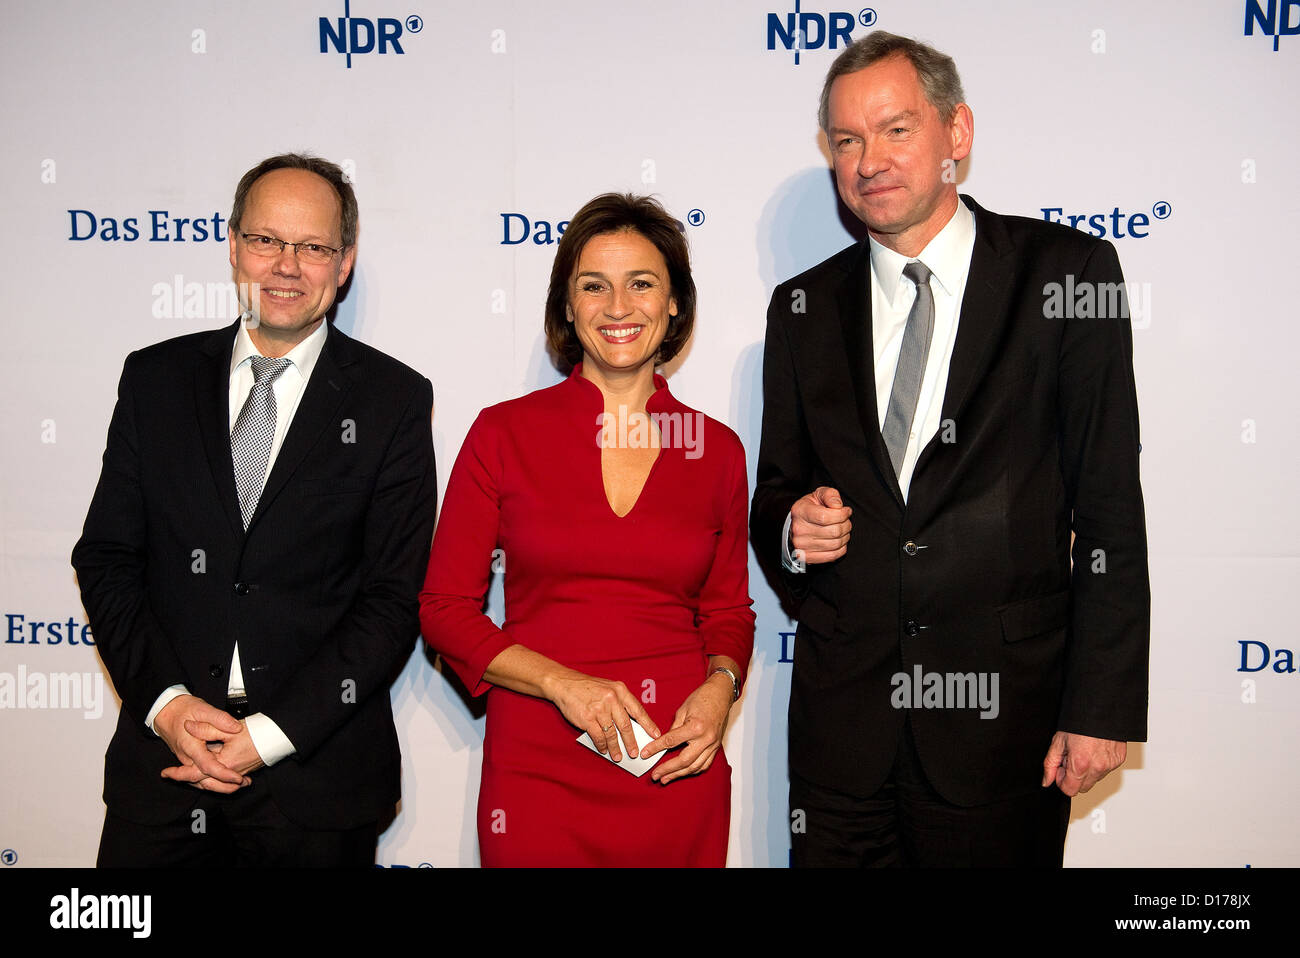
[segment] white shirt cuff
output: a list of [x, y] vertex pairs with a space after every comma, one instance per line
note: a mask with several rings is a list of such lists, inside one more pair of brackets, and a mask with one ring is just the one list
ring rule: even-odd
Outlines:
[[147, 714], [145, 721], [146, 726], [157, 735], [157, 731], [154, 726], [154, 722], [159, 712], [177, 696], [190, 694], [186, 686], [182, 685], [174, 685], [164, 690], [155, 701], [152, 707]]
[[244, 720], [252, 742], [265, 766], [271, 766], [296, 753], [296, 748], [275, 722], [268, 716], [261, 712], [248, 715]]
[[792, 554], [790, 538], [793, 516], [792, 511], [787, 517], [783, 526], [781, 547], [782, 553], [782, 565], [786, 570], [797, 574], [806, 572], [806, 564], [802, 557]]

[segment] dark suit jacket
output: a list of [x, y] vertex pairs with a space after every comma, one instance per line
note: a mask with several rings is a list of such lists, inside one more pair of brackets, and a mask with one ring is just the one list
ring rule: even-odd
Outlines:
[[[976, 238], [943, 405], [944, 429], [922, 450], [904, 503], [880, 432], [873, 372], [869, 248], [865, 240], [776, 288], [769, 309], [764, 368], [764, 417], [751, 529], [756, 554], [798, 622], [790, 710], [790, 770], [810, 781], [862, 797], [876, 792], [890, 771], [905, 715], [910, 715], [923, 768], [940, 795], [959, 805], [981, 804], [1038, 789], [1047, 747], [1056, 729], [1117, 740], [1146, 739], [1149, 596], [1130, 320], [1111, 307], [1109, 318], [1050, 318], [1044, 288], [1051, 283], [1123, 283], [1114, 247], [1069, 227], [988, 213], [964, 196], [976, 219]], [[822, 485], [836, 488], [854, 512], [846, 556], [796, 575], [780, 568], [781, 529], [794, 501]], [[978, 708], [898, 709], [891, 705], [892, 677], [920, 665], [925, 673], [998, 673], [999, 715], [984, 720]]]
[[236, 325], [225, 329], [180, 337], [130, 354], [125, 363], [98, 486], [72, 559], [102, 659], [123, 702], [118, 725], [106, 755], [104, 799], [113, 813], [147, 825], [184, 817], [200, 793], [158, 776], [177, 760], [143, 720], [164, 689], [178, 683], [213, 705], [224, 707], [233, 649], [238, 641], [250, 712], [263, 712], [275, 721], [297, 748], [296, 754], [254, 774], [287, 816], [306, 827], [339, 829], [374, 821], [390, 813], [400, 793], [400, 758], [387, 687], [418, 636], [418, 596], [434, 523], [436, 487], [430, 425], [431, 383], [413, 370], [331, 327], [246, 533], [239, 515], [229, 441], [229, 367]]

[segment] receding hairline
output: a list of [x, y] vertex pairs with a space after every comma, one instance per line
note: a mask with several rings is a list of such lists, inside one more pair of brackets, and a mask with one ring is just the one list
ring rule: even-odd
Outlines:
[[313, 173], [322, 178], [332, 189], [340, 204], [339, 230], [343, 248], [350, 249], [356, 245], [359, 215], [355, 193], [345, 171], [337, 164], [309, 153], [290, 152], [268, 157], [244, 173], [236, 186], [229, 223], [232, 230], [243, 231], [243, 218], [249, 195], [253, 187], [269, 174], [281, 169], [299, 169]]
[[[334, 185], [324, 176], [313, 170], [299, 167], [278, 167], [264, 173], [251, 183], [247, 193], [248, 201], [254, 197], [257, 189], [269, 178], [281, 173], [303, 173], [312, 177], [322, 184], [334, 201], [335, 221], [329, 237], [331, 242], [343, 242], [343, 200]], [[246, 206], [241, 219], [241, 227], [249, 220], [248, 211], [251, 205], [246, 199]], [[333, 239], [337, 234], [338, 240]]]

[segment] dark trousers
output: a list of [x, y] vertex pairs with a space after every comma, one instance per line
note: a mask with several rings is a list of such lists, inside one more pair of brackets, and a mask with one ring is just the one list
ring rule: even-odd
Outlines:
[[945, 801], [930, 785], [920, 765], [909, 721], [905, 726], [889, 778], [877, 793], [864, 799], [806, 781], [790, 773], [792, 867], [1061, 867], [1071, 801], [1055, 785], [1030, 794], [982, 806], [960, 807]]
[[365, 867], [374, 865], [378, 833], [376, 823], [341, 831], [322, 831], [303, 828], [287, 818], [273, 800], [268, 789], [253, 777], [253, 783], [230, 795], [196, 791], [197, 805], [180, 820], [162, 825], [140, 825], [107, 811], [97, 861], [98, 867], [200, 868], [205, 867]]

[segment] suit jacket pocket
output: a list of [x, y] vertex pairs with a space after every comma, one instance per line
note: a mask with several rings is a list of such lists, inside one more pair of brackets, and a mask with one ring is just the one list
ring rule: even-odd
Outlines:
[[1004, 641], [1009, 643], [1064, 629], [1069, 623], [1070, 595], [1068, 589], [1054, 594], [1029, 598], [1001, 606], [997, 610], [1001, 623]]

